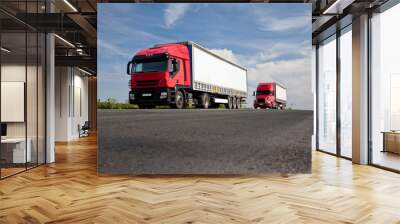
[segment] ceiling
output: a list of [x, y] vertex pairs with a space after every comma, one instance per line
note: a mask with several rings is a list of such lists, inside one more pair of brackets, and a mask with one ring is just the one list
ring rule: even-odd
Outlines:
[[[47, 0], [47, 5], [45, 0], [1, 0], [0, 5], [0, 18], [1, 28], [3, 32], [20, 32], [26, 29], [44, 32], [53, 32], [59, 35], [55, 38], [56, 50], [56, 65], [61, 65], [78, 66], [95, 74], [97, 69], [96, 64], [97, 50], [97, 3], [156, 2], [189, 2], [181, 0], [168, 1], [164, 0], [144, 0], [140, 1], [136, 0]], [[318, 38], [338, 21], [346, 17], [355, 15], [383, 4], [386, 0], [269, 0], [265, 1], [259, 0], [203, 0], [190, 2], [253, 2], [284, 3], [308, 3], [312, 4], [312, 34], [314, 44]]]
[[352, 18], [361, 14], [371, 12], [389, 0], [310, 0], [313, 5], [312, 30], [313, 44], [315, 44], [336, 32], [337, 30], [342, 28], [352, 23]]
[[[10, 53], [9, 58], [13, 55], [16, 57], [25, 53], [21, 49], [25, 46], [23, 42], [24, 36], [25, 31], [30, 32], [53, 32], [56, 34], [55, 41], [55, 59], [56, 65], [63, 66], [77, 66], [96, 75], [97, 41], [97, 0], [47, 0], [47, 5], [45, 0], [1, 0], [0, 5], [0, 21], [3, 38], [7, 38], [8, 46], [14, 46], [14, 50]], [[30, 52], [31, 46], [29, 44], [26, 51]]]

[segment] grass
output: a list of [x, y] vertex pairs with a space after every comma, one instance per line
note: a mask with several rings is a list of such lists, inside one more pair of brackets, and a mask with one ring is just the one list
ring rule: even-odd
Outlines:
[[[99, 99], [98, 98], [97, 104], [97, 108], [100, 109], [139, 109], [137, 105], [133, 104], [129, 104], [128, 102], [119, 102], [115, 99], [111, 98], [106, 99], [108, 100], [102, 101]], [[168, 106], [158, 106], [155, 108], [160, 109], [169, 109], [172, 107]], [[226, 107], [224, 104], [220, 104], [217, 108], [218, 109], [226, 109]], [[243, 106], [242, 104], [242, 108], [245, 108], [244, 104]], [[191, 107], [192, 109], [196, 107]]]
[[122, 103], [123, 102], [118, 102], [116, 99], [110, 98], [105, 101], [101, 101], [100, 98], [97, 102], [97, 108], [100, 109], [138, 109], [138, 106], [133, 104], [129, 104], [128, 102]]

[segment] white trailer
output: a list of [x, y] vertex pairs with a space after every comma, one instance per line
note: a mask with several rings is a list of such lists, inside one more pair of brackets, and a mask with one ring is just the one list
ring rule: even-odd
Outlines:
[[[247, 69], [231, 61], [204, 48], [197, 44], [192, 43], [192, 78], [194, 90], [199, 90], [214, 93], [216, 92], [225, 95], [233, 95], [246, 97], [247, 93]], [[208, 86], [208, 89], [203, 87], [204, 85]]]
[[280, 103], [284, 103], [286, 104], [287, 99], [286, 88], [285, 88], [277, 83], [276, 84], [276, 101]]

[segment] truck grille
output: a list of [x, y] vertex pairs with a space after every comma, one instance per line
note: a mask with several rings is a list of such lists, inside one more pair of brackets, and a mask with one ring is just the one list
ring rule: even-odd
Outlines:
[[265, 102], [264, 99], [257, 99], [257, 103], [264, 103]]
[[148, 86], [157, 86], [159, 84], [159, 80], [138, 80], [137, 82], [136, 80], [137, 86], [141, 87]]
[[159, 100], [160, 100], [160, 93], [161, 91], [165, 91], [167, 90], [162, 90], [158, 88], [137, 88], [139, 89], [135, 89], [135, 101], [138, 103], [155, 102]]

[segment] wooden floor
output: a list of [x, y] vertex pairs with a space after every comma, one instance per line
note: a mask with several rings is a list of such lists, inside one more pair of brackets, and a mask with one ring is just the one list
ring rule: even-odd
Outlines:
[[1, 168], [1, 175], [2, 179], [4, 177], [10, 176], [17, 173], [22, 172], [26, 170], [25, 167], [21, 168], [7, 168], [9, 167], [5, 168], [3, 168], [5, 167]]
[[342, 223], [400, 223], [400, 175], [368, 166], [352, 165], [350, 161], [317, 152], [313, 153], [313, 173], [306, 175], [253, 177], [239, 176], [161, 176], [139, 177], [117, 176], [98, 176], [96, 172], [96, 141], [94, 137], [67, 144], [57, 144], [56, 163], [38, 168], [0, 181], [0, 223], [165, 223]]
[[400, 170], [400, 155], [398, 154], [393, 153], [389, 152], [383, 152], [376, 150], [373, 155], [373, 160], [374, 164], [375, 164], [393, 169], [398, 170]]

